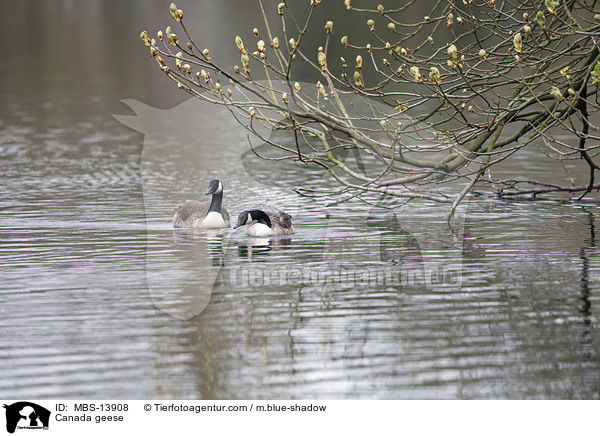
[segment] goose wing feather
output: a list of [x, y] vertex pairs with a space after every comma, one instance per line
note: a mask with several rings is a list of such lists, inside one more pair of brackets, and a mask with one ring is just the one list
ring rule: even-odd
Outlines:
[[221, 213], [224, 221], [227, 226], [227, 227], [231, 227], [230, 216], [226, 208], [222, 207], [221, 209]]
[[287, 235], [295, 233], [295, 228], [293, 227], [291, 215], [279, 210], [271, 208], [269, 212], [265, 211], [269, 216], [271, 220], [271, 224], [274, 235]]
[[279, 211], [275, 214], [271, 215], [275, 222], [279, 224], [280, 227], [285, 228], [290, 228], [292, 225], [291, 216], [283, 211]]
[[194, 200], [187, 200], [183, 205], [178, 208], [173, 217], [173, 222], [175, 227], [193, 227], [193, 222], [199, 219], [203, 219], [207, 214], [210, 207], [210, 202], [202, 202]]

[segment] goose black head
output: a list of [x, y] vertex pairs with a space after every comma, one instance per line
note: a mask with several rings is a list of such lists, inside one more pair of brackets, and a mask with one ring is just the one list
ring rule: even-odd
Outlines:
[[258, 210], [245, 210], [239, 214], [237, 224], [232, 228], [236, 229], [246, 224], [261, 223], [271, 227], [271, 221], [268, 215], [264, 211]]
[[223, 187], [221, 183], [218, 179], [214, 179], [209, 182], [208, 191], [207, 189], [206, 195], [217, 194], [218, 194], [222, 193], [223, 189]]

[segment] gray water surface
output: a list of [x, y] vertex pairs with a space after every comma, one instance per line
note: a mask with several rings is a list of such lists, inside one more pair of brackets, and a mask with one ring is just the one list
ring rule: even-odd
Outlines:
[[[600, 338], [597, 312], [600, 301], [599, 203], [596, 192], [581, 202], [471, 199], [459, 237], [445, 227], [446, 205], [407, 205], [393, 212], [364, 205], [326, 207], [327, 201], [300, 199], [290, 189], [295, 177], [274, 167], [271, 174], [280, 186], [253, 180], [237, 167], [247, 146], [244, 132], [217, 110], [204, 112], [197, 142], [179, 143], [171, 137], [145, 135], [118, 122], [111, 114], [135, 115], [119, 100], [130, 97], [167, 110], [185, 100], [152, 69], [136, 35], [117, 42], [114, 28], [137, 28], [147, 21], [164, 22], [164, 5], [132, 3], [112, 22], [109, 7], [93, 1], [93, 7], [76, 11], [82, 19], [74, 23], [63, 12], [70, 4], [59, 2], [42, 13], [32, 6], [27, 19], [52, 37], [42, 41], [23, 37], [7, 45], [8, 55], [23, 62], [1, 63], [0, 156], [2, 167], [0, 194], [0, 398], [176, 398], [219, 399], [258, 398], [596, 398], [600, 397]], [[187, 198], [202, 198], [206, 183], [217, 176], [226, 184], [225, 204], [234, 215], [257, 199], [291, 209], [298, 232], [293, 238], [254, 240], [237, 231], [173, 231], [170, 220], [173, 208]], [[408, 280], [396, 284], [352, 276], [336, 281], [340, 271], [380, 272], [423, 271], [438, 261], [458, 262], [460, 273], [434, 285]], [[518, 171], [532, 168], [541, 176], [554, 171], [533, 147], [507, 164]], [[96, 51], [79, 53], [79, 69], [72, 68], [59, 58], [43, 58], [43, 52], [64, 53], [78, 36]], [[15, 35], [22, 23], [0, 18], [7, 34]], [[269, 278], [271, 272], [293, 274], [282, 280]], [[305, 176], [318, 181], [320, 175], [307, 168]], [[324, 276], [298, 278], [305, 271]]]

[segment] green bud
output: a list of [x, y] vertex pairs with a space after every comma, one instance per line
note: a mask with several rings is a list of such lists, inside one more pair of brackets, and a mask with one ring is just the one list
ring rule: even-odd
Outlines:
[[346, 47], [348, 46], [348, 36], [344, 35], [341, 39], [342, 46], [343, 44], [345, 48]]
[[178, 19], [177, 12], [177, 8], [175, 4], [173, 3], [171, 3], [169, 7], [169, 11], [173, 19]]
[[600, 61], [597, 61], [595, 66], [590, 75], [593, 78], [592, 83], [593, 85], [600, 86]]
[[522, 38], [520, 32], [518, 32], [514, 35], [513, 40], [513, 45], [516, 53], [522, 53]]
[[247, 53], [243, 53], [241, 56], [241, 62], [243, 70], [247, 73], [250, 71], [249, 68], [249, 56]]
[[361, 55], [357, 55], [356, 58], [356, 68], [361, 69], [363, 65], [363, 60]]
[[176, 46], [178, 42], [178, 39], [176, 34], [174, 33], [169, 33], [168, 36], [168, 40], [171, 45]]
[[437, 85], [441, 85], [441, 75], [439, 69], [433, 66], [430, 70], [429, 77], [431, 82]]
[[145, 42], [143, 43], [147, 46], [150, 46], [150, 39], [149, 39], [147, 31], [146, 32], [145, 30], [140, 33], [140, 38]]
[[447, 52], [455, 62], [456, 61], [458, 60], [457, 47], [453, 44], [447, 48]]
[[316, 87], [321, 95], [323, 95], [323, 97], [326, 97], [327, 95], [325, 89], [319, 80], [316, 84]]
[[396, 27], [395, 23], [391, 22], [389, 24], [388, 22], [387, 28], [390, 30], [395, 31]]
[[374, 20], [370, 19], [368, 20], [367, 21], [367, 25], [369, 29], [369, 30], [373, 31], [375, 27], [375, 23]]
[[246, 50], [244, 46], [244, 44], [240, 36], [236, 36], [235, 38], [235, 42], [237, 47], [240, 51], [242, 53], [246, 52]]
[[559, 88], [555, 86], [552, 86], [550, 90], [550, 94], [555, 98], [559, 100], [563, 100], [564, 98]]
[[333, 25], [334, 25], [333, 21], [327, 21], [325, 26], [325, 30], [327, 34], [331, 34], [333, 31]]
[[560, 5], [560, 2], [555, 0], [545, 0], [545, 5], [549, 12], [549, 13], [554, 15], [557, 7]]
[[546, 19], [545, 15], [543, 11], [538, 11], [536, 15], [535, 20], [538, 25], [543, 28], [545, 27]]
[[319, 65], [323, 66], [322, 67], [326, 65], [326, 56], [324, 52], [323, 51], [319, 51], [318, 54], [318, 59]]
[[411, 66], [409, 70], [410, 72], [413, 76], [416, 81], [422, 81], [423, 79], [420, 73], [419, 68], [415, 66]]

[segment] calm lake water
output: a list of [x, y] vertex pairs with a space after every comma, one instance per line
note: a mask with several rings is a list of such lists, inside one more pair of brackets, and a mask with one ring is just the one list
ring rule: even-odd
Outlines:
[[[176, 398], [219, 399], [262, 398], [600, 398], [600, 339], [598, 313], [600, 302], [599, 204], [597, 193], [580, 202], [512, 200], [473, 197], [453, 233], [445, 225], [446, 206], [410, 203], [394, 211], [359, 204], [331, 206], [326, 200], [301, 199], [290, 190], [299, 179], [325, 185], [319, 172], [261, 165], [248, 155], [245, 135], [221, 110], [191, 105], [153, 69], [137, 36], [141, 28], [168, 22], [166, 3], [70, 2], [20, 2], [9, 9], [18, 17], [10, 20], [6, 4], [0, 7], [0, 23], [12, 39], [4, 56], [14, 61], [0, 63], [0, 157], [2, 164], [0, 190], [0, 398]], [[237, 231], [173, 231], [171, 224], [172, 208], [188, 198], [203, 198], [207, 182], [216, 176], [224, 181], [226, 206], [233, 215], [256, 202], [271, 203], [292, 212], [298, 233], [291, 238], [252, 239]], [[242, 18], [232, 19], [218, 34], [216, 21], [205, 16], [229, 17], [235, 7], [181, 2], [187, 14], [208, 25], [201, 35], [216, 44], [220, 35], [234, 35]], [[552, 177], [556, 170], [533, 148], [504, 165], [507, 172]], [[433, 284], [421, 278], [437, 270]], [[120, 123], [112, 114], [131, 116]], [[576, 167], [569, 166], [573, 178], [580, 177]], [[38, 28], [39, 38], [24, 29]]]

